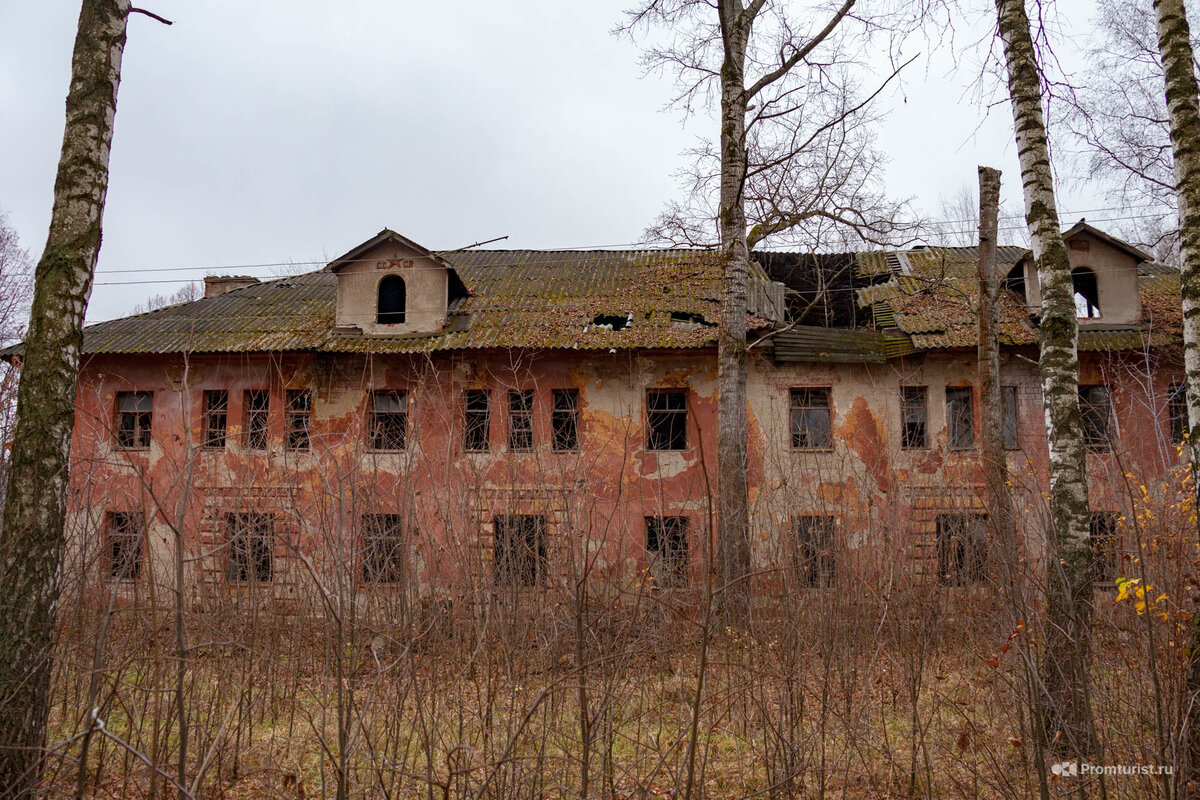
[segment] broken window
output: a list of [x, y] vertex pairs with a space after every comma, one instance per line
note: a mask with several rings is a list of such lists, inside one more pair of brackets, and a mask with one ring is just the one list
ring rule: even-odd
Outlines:
[[1118, 576], [1120, 562], [1119, 541], [1117, 531], [1118, 514], [1110, 512], [1092, 512], [1089, 521], [1089, 530], [1094, 569], [1094, 580], [1099, 583], [1106, 584], [1112, 583]]
[[1019, 430], [1018, 419], [1019, 401], [1017, 386], [1002, 386], [1003, 410], [1003, 435], [1005, 449], [1017, 449], [1019, 445], [1018, 430]]
[[372, 583], [402, 583], [406, 561], [404, 549], [405, 541], [401, 514], [367, 514], [362, 517], [362, 538], [361, 569], [362, 581]]
[[510, 450], [519, 451], [527, 451], [533, 449], [533, 390], [509, 390], [508, 395], [509, 429], [508, 445]]
[[984, 579], [987, 547], [986, 514], [938, 514], [936, 522], [938, 579], [942, 585], [961, 586], [977, 583]]
[[687, 586], [689, 579], [688, 518], [679, 516], [670, 517], [646, 517], [646, 548], [650, 573], [658, 586], [665, 588]]
[[1175, 446], [1183, 443], [1187, 440], [1189, 432], [1188, 413], [1186, 397], [1186, 388], [1182, 385], [1171, 385], [1168, 389], [1167, 409], [1168, 415], [1170, 442]]
[[828, 588], [834, 585], [836, 574], [835, 541], [835, 517], [826, 515], [803, 515], [795, 519], [793, 531], [793, 563], [798, 584], [805, 587]]
[[229, 581], [242, 582], [270, 582], [273, 577], [273, 526], [271, 517], [266, 514], [249, 512], [227, 513], [226, 522], [228, 549], [227, 574]]
[[927, 389], [923, 386], [907, 386], [901, 388], [902, 433], [901, 446], [905, 449], [919, 449], [928, 447], [927, 426]]
[[265, 450], [267, 446], [269, 403], [269, 394], [267, 390], [247, 390], [244, 394], [244, 425], [245, 445], [247, 449], [258, 450]]
[[151, 441], [153, 402], [153, 392], [119, 392], [116, 397], [117, 411], [117, 422], [116, 441], [118, 447], [126, 449], [144, 449], [149, 448]]
[[228, 413], [228, 390], [212, 390], [204, 392], [203, 398], [204, 404], [203, 427], [203, 447], [210, 449], [221, 449], [225, 447]]
[[377, 324], [397, 324], [404, 323], [406, 319], [406, 287], [404, 279], [397, 275], [387, 275], [380, 281], [378, 289]]
[[828, 388], [791, 389], [791, 405], [790, 414], [792, 447], [796, 449], [823, 449], [832, 447], [830, 392]]
[[140, 576], [142, 569], [145, 516], [137, 512], [109, 512], [107, 516], [105, 546], [104, 554], [108, 577], [117, 580], [135, 580]]
[[499, 515], [493, 519], [494, 537], [493, 550], [496, 584], [511, 586], [537, 586], [544, 580], [546, 569], [546, 519], [539, 515]]
[[1079, 267], [1072, 270], [1071, 274], [1074, 293], [1074, 300], [1077, 316], [1081, 319], [1095, 319], [1101, 316], [1097, 281], [1095, 273], [1087, 267]]
[[579, 396], [576, 389], [562, 389], [552, 391], [553, 406], [551, 419], [552, 435], [552, 448], [557, 451], [570, 451], [577, 450], [579, 445], [578, 435]]
[[487, 390], [466, 390], [465, 395], [465, 409], [464, 450], [470, 452], [486, 452], [489, 448], [490, 411], [489, 406], [489, 396]]
[[286, 394], [287, 402], [286, 416], [287, 446], [288, 450], [308, 450], [310, 442], [311, 390], [288, 390]]
[[1111, 446], [1111, 406], [1109, 393], [1106, 386], [1079, 386], [1079, 402], [1083, 425], [1084, 442], [1088, 449], [1095, 452], [1101, 452], [1109, 450]]
[[687, 390], [672, 390], [648, 390], [647, 395], [647, 449], [660, 451], [683, 450], [687, 448]]
[[408, 415], [407, 408], [407, 392], [392, 390], [372, 392], [370, 399], [371, 405], [368, 422], [371, 449], [377, 451], [400, 451], [405, 449], [406, 443]]
[[974, 430], [973, 396], [971, 387], [946, 387], [947, 443], [951, 450], [969, 449], [975, 447]]

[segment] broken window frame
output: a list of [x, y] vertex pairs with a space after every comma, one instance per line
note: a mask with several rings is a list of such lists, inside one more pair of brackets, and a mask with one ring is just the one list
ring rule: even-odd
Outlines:
[[645, 546], [648, 571], [658, 588], [684, 588], [690, 583], [689, 518], [684, 516], [645, 516], [646, 532]]
[[390, 513], [363, 514], [361, 522], [360, 561], [360, 579], [363, 583], [378, 584], [400, 584], [405, 582], [407, 566], [407, 537], [402, 515]]
[[552, 395], [551, 429], [552, 449], [557, 452], [570, 452], [579, 450], [579, 393], [577, 389], [554, 389]]
[[473, 389], [464, 391], [464, 427], [463, 448], [464, 452], [488, 452], [490, 448], [490, 393], [486, 390]]
[[243, 432], [246, 450], [266, 450], [268, 446], [270, 397], [269, 389], [246, 389], [243, 394]]
[[1119, 514], [1111, 511], [1091, 511], [1089, 518], [1089, 539], [1092, 556], [1094, 582], [1103, 586], [1112, 585], [1117, 578], [1121, 561], [1121, 552], [1118, 528]]
[[836, 519], [833, 515], [803, 514], [793, 518], [792, 531], [792, 563], [798, 586], [806, 588], [834, 588], [837, 582]]
[[985, 580], [988, 554], [987, 515], [980, 513], [963, 513], [940, 513], [935, 518], [936, 536], [937, 575], [939, 584], [946, 586], [966, 586], [978, 584]]
[[203, 449], [221, 450], [225, 448], [228, 428], [229, 391], [223, 390], [207, 390], [203, 391], [202, 444]]
[[241, 511], [227, 513], [225, 519], [227, 548], [226, 577], [231, 583], [250, 584], [271, 583], [275, 578], [274, 521], [271, 514]]
[[1178, 446], [1184, 444], [1190, 435], [1186, 391], [1186, 386], [1182, 383], [1168, 385], [1166, 406], [1168, 421], [1168, 433], [1170, 444]]
[[378, 390], [370, 393], [369, 398], [368, 423], [368, 439], [369, 449], [374, 452], [401, 452], [407, 450], [408, 438], [408, 392], [404, 390]]
[[105, 515], [104, 556], [105, 574], [109, 580], [122, 581], [135, 581], [140, 578], [143, 570], [145, 526], [145, 515], [141, 512], [110, 512]]
[[534, 430], [533, 426], [534, 410], [534, 390], [525, 390], [511, 389], [507, 391], [508, 411], [508, 450], [515, 452], [527, 452], [534, 450]]
[[790, 389], [790, 407], [789, 411], [791, 443], [792, 450], [832, 450], [832, 410], [831, 387], [802, 387]]
[[1018, 387], [1014, 385], [1005, 385], [1001, 387], [1003, 408], [1002, 432], [1004, 447], [1009, 450], [1020, 449], [1019, 426], [1020, 419], [1019, 414], [1020, 408]]
[[976, 447], [974, 415], [974, 396], [973, 387], [957, 387], [947, 386], [946, 391], [947, 449], [955, 451], [971, 450]]
[[1072, 269], [1071, 274], [1073, 293], [1073, 302], [1078, 320], [1094, 321], [1102, 318], [1102, 312], [1099, 300], [1099, 283], [1095, 272], [1089, 266], [1080, 266]]
[[153, 407], [154, 391], [149, 391], [116, 392], [115, 403], [116, 416], [114, 438], [115, 448], [123, 450], [146, 450], [150, 448], [152, 437]]
[[686, 389], [649, 389], [646, 393], [646, 449], [650, 451], [669, 452], [684, 451], [688, 449], [688, 393]]
[[1085, 446], [1089, 452], [1107, 452], [1111, 450], [1113, 442], [1113, 417], [1111, 395], [1106, 385], [1079, 385], [1079, 406], [1082, 423], [1082, 430]]
[[312, 392], [308, 389], [286, 390], [286, 449], [290, 451], [308, 451], [311, 446], [311, 430]]
[[496, 586], [516, 589], [543, 586], [548, 572], [546, 516], [534, 514], [504, 514], [493, 517], [493, 579]]
[[924, 386], [901, 386], [901, 448], [909, 450], [927, 449], [929, 445], [928, 430], [928, 388]]

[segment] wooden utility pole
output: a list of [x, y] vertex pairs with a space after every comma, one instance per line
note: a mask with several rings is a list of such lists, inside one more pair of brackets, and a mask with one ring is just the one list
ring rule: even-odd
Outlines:
[[1003, 391], [1000, 378], [999, 303], [1000, 282], [997, 270], [997, 248], [999, 199], [1001, 171], [981, 165], [979, 169], [980, 215], [978, 266], [979, 287], [978, 360], [982, 414], [982, 443], [981, 453], [988, 513], [988, 531], [992, 548], [998, 548], [1003, 561], [1002, 573], [997, 575], [1010, 590], [1015, 584], [1013, 580], [1017, 554], [1015, 526], [1008, 483], [1007, 459], [1004, 434], [1005, 414]]

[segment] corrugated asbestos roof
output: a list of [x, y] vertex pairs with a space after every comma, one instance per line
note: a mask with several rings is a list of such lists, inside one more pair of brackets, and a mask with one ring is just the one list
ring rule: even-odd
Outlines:
[[[329, 269], [268, 281], [220, 295], [85, 327], [85, 353], [146, 354], [285, 351], [408, 353], [485, 348], [620, 349], [709, 347], [714, 344], [722, 274], [717, 252], [697, 250], [567, 251], [469, 250], [434, 254], [452, 265], [472, 294], [453, 301], [444, 330], [431, 335], [369, 336], [334, 329], [337, 276]], [[893, 254], [878, 252], [817, 257], [795, 254], [755, 254], [767, 271], [755, 267], [753, 279], [769, 287], [768, 276], [787, 285], [794, 324], [774, 336], [769, 344], [779, 361], [877, 361], [921, 350], [976, 346], [976, 247], [926, 247]], [[1130, 349], [1179, 341], [1182, 320], [1177, 270], [1145, 263], [1139, 269], [1144, 324], [1138, 328], [1082, 330], [1080, 350]], [[1033, 345], [1038, 335], [1021, 301], [1010, 292], [1002, 292], [1001, 341], [1011, 345]], [[998, 267], [1003, 275], [1028, 251], [1019, 247], [1000, 247]], [[814, 305], [809, 296], [818, 285], [838, 293], [835, 302]], [[770, 328], [768, 319], [750, 317], [751, 328]], [[626, 321], [629, 326], [597, 324], [597, 317]], [[848, 312], [842, 298], [854, 298], [859, 312]], [[807, 312], [795, 320], [797, 301]], [[20, 344], [0, 353], [19, 354]]]
[[[977, 247], [928, 247], [907, 251], [903, 271], [888, 268], [884, 252], [861, 253], [856, 272], [862, 277], [890, 274], [889, 280], [856, 290], [859, 307], [871, 309], [877, 327], [910, 336], [913, 347], [918, 350], [972, 348], [977, 345], [977, 312], [978, 306]], [[1136, 349], [1179, 341], [1182, 328], [1178, 271], [1158, 264], [1143, 264], [1139, 269], [1139, 287], [1142, 295], [1143, 325], [1137, 326], [1080, 328], [1079, 349], [1085, 351]], [[1038, 334], [1023, 302], [1011, 292], [1001, 291], [1000, 338], [1004, 345], [1036, 345]], [[1002, 276], [1008, 273], [1028, 251], [1022, 247], [998, 247], [997, 268]]]

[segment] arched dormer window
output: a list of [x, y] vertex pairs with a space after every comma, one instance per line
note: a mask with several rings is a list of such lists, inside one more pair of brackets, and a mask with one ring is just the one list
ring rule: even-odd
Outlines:
[[397, 275], [388, 275], [380, 281], [378, 289], [377, 324], [400, 324], [405, 322], [406, 306], [406, 287], [403, 278]]
[[1097, 279], [1095, 273], [1088, 267], [1076, 267], [1071, 273], [1077, 317], [1081, 319], [1095, 319], [1101, 317]]

